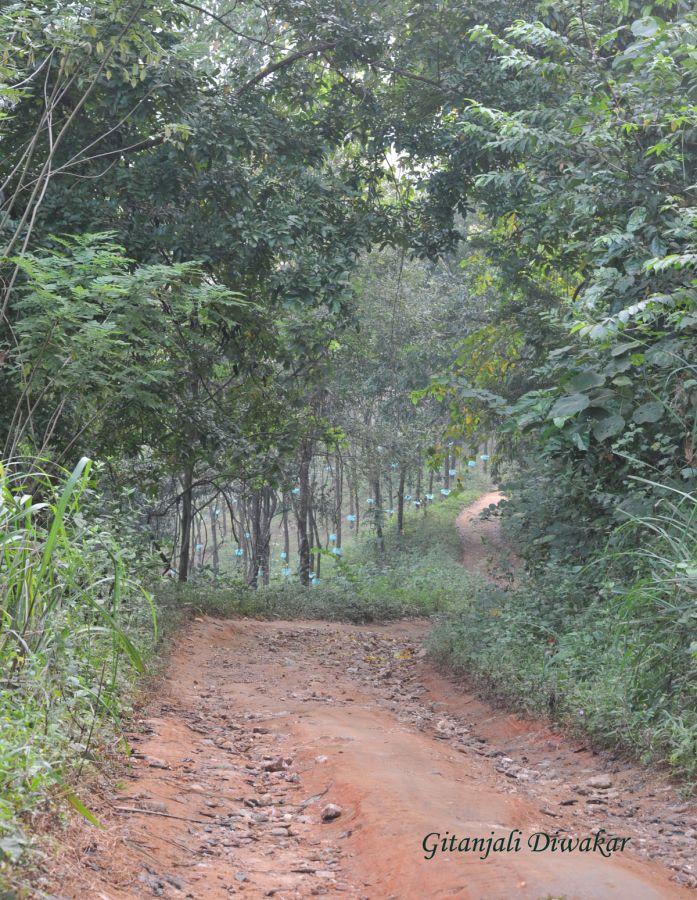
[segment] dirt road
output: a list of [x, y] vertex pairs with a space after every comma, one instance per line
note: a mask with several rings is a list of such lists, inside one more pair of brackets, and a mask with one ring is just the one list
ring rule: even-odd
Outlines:
[[500, 519], [495, 517], [481, 519], [480, 514], [490, 506], [498, 504], [503, 498], [502, 492], [492, 491], [483, 495], [472, 504], [464, 508], [456, 520], [456, 524], [462, 543], [462, 562], [468, 570], [485, 576], [498, 583], [504, 583], [511, 580], [517, 560], [511, 550], [507, 547], [502, 535]]
[[[429, 625], [411, 620], [384, 627], [306, 622], [212, 621], [196, 619], [179, 638], [164, 680], [129, 740], [134, 753], [118, 784], [103, 785], [91, 802], [106, 826], [102, 832], [74, 819], [64, 835], [61, 856], [47, 871], [45, 885], [52, 897], [116, 899], [120, 898], [335, 897], [407, 900], [427, 898], [646, 898], [688, 897], [695, 852], [695, 809], [681, 803], [669, 786], [618, 760], [603, 759], [538, 722], [528, 722], [490, 707], [434, 672], [420, 647]], [[625, 850], [606, 858], [599, 852], [534, 852], [526, 844], [535, 832], [592, 838], [600, 827], [609, 835], [630, 838]], [[512, 852], [437, 852], [425, 859], [436, 840], [429, 833], [460, 839], [504, 837]]]

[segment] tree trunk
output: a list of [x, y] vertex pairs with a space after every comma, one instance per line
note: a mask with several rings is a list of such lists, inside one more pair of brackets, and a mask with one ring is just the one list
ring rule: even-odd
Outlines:
[[193, 502], [193, 465], [189, 465], [185, 470], [183, 481], [181, 524], [181, 544], [179, 560], [178, 582], [183, 583], [187, 581], [190, 563], [192, 512]]
[[397, 498], [397, 530], [400, 535], [404, 533], [404, 498], [406, 473], [403, 467], [400, 471]]
[[310, 579], [310, 545], [308, 531], [310, 496], [310, 467], [312, 456], [312, 444], [311, 440], [304, 440], [301, 446], [300, 454], [299, 485], [300, 493], [296, 515], [298, 538], [299, 570], [300, 580], [303, 585], [309, 585]]
[[283, 505], [282, 523], [283, 527], [284, 541], [285, 563], [286, 568], [289, 564], [290, 542], [288, 515], [289, 504], [288, 495], [284, 494], [282, 499]]
[[313, 554], [312, 564], [313, 564], [316, 577], [319, 579], [321, 571], [321, 554], [319, 550], [321, 547], [321, 538], [319, 532], [318, 525], [312, 507], [310, 507], [310, 534], [314, 533], [314, 540], [318, 549], [317, 555]]
[[276, 503], [272, 503], [272, 489], [268, 486], [263, 487], [263, 542], [260, 556], [264, 585], [268, 586], [270, 578], [270, 545], [272, 516]]
[[335, 486], [334, 490], [335, 498], [335, 507], [334, 524], [336, 539], [335, 547], [341, 548], [342, 544], [342, 513], [343, 491], [343, 466], [341, 456], [337, 453], [335, 457]]
[[[199, 515], [194, 515], [196, 540], [195, 546], [199, 549], [196, 551], [198, 554], [198, 567], [199, 569], [203, 567], [205, 558], [204, 545], [202, 526], [202, 515], [198, 514]], [[194, 554], [194, 559], [196, 559], [196, 554]]]
[[450, 453], [446, 450], [444, 465], [444, 474], [443, 472], [444, 488], [446, 489], [450, 489], [450, 476], [449, 472], [450, 468]]
[[181, 504], [181, 500], [179, 497], [176, 502], [174, 518], [174, 532], [171, 557], [173, 561], [179, 543], [179, 538], [181, 527], [181, 512], [180, 508]]
[[376, 539], [378, 551], [380, 555], [384, 554], [383, 515], [380, 479], [379, 474], [373, 478], [373, 489], [375, 504], [374, 510], [375, 514]]
[[210, 509], [211, 532], [212, 548], [212, 563], [214, 575], [217, 577], [219, 573], [218, 531], [217, 529], [216, 510], [214, 504]]

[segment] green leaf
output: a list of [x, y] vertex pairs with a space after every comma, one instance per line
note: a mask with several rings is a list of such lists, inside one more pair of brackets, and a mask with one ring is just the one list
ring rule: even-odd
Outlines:
[[555, 403], [549, 413], [549, 418], [555, 419], [556, 418], [566, 419], [587, 408], [590, 402], [589, 398], [585, 394], [577, 393], [559, 398]]
[[82, 802], [73, 792], [69, 792], [65, 795], [69, 804], [88, 821], [92, 824], [101, 829], [104, 827], [97, 818]]
[[605, 380], [605, 376], [596, 370], [591, 370], [579, 373], [572, 378], [569, 383], [574, 390], [579, 392], [587, 390], [593, 387], [601, 386]]
[[83, 456], [66, 482], [55, 511], [48, 537], [46, 541], [38, 574], [39, 580], [43, 578], [48, 569], [58, 536], [63, 526], [64, 518], [68, 503], [83, 477], [87, 479], [91, 466], [91, 460]]
[[660, 30], [663, 23], [655, 17], [648, 16], [635, 21], [631, 25], [631, 30], [635, 37], [652, 37]]
[[657, 422], [663, 417], [665, 409], [662, 403], [654, 401], [650, 401], [636, 408], [632, 417], [633, 421], [638, 424], [647, 423], [653, 423]]
[[593, 425], [593, 434], [598, 441], [604, 441], [619, 434], [624, 428], [626, 424], [625, 420], [622, 416], [614, 414], [606, 417], [600, 420]]

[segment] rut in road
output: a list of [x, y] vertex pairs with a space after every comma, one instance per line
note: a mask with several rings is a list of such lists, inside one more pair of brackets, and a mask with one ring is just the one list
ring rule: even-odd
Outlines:
[[[315, 622], [218, 621], [199, 618], [182, 631], [161, 684], [129, 739], [134, 752], [118, 786], [103, 784], [92, 804], [105, 826], [102, 832], [74, 819], [64, 839], [64, 850], [46, 874], [46, 885], [54, 897], [135, 898], [313, 897], [408, 898], [656, 898], [689, 896], [691, 892], [670, 877], [689, 881], [694, 852], [695, 811], [681, 804], [670, 787], [623, 763], [598, 757], [539, 722], [527, 722], [494, 709], [433, 671], [421, 648], [429, 624], [418, 620], [371, 627]], [[421, 843], [428, 832], [481, 836], [557, 831], [584, 836], [599, 828], [630, 839], [628, 852], [607, 859], [597, 854], [512, 853], [479, 860], [477, 853], [440, 854], [426, 861]], [[338, 816], [324, 823], [323, 811], [330, 803], [341, 810]], [[608, 776], [603, 789], [588, 786], [600, 773]]]

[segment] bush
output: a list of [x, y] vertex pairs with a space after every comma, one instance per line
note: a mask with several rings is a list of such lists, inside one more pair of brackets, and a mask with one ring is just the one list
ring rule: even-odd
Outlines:
[[543, 712], [594, 738], [599, 745], [621, 748], [644, 760], [666, 763], [689, 781], [697, 778], [697, 648], [695, 637], [697, 578], [697, 504], [694, 495], [664, 488], [664, 496], [652, 516], [633, 517], [611, 536], [609, 547], [625, 542], [628, 549], [595, 557], [592, 564], [577, 571], [568, 565], [547, 565], [506, 593], [490, 586], [480, 589], [473, 603], [441, 622], [429, 638], [432, 652], [444, 664], [485, 685], [499, 697], [533, 712]]
[[54, 476], [38, 470], [24, 471], [16, 465], [0, 468], [0, 664], [3, 672], [0, 687], [0, 784], [0, 866], [18, 857], [26, 840], [21, 824], [59, 785], [70, 803], [81, 809], [81, 803], [64, 785], [71, 767], [90, 756], [104, 723], [118, 719], [123, 709], [125, 682], [122, 663], [125, 659], [133, 671], [143, 671], [143, 660], [131, 637], [143, 629], [151, 608], [149, 597], [127, 575], [120, 551], [106, 523], [90, 509], [90, 461], [83, 458], [73, 472]]

